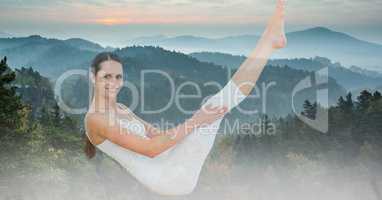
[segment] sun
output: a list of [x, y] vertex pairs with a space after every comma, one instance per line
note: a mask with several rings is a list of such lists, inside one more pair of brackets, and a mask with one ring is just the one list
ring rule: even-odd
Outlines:
[[129, 20], [128, 20], [124, 18], [104, 18], [96, 20], [96, 23], [106, 25], [114, 25], [125, 24], [129, 23]]

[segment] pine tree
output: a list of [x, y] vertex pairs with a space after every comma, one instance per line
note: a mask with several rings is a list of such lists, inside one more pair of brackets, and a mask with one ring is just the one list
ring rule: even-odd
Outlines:
[[15, 72], [10, 69], [6, 63], [7, 59], [5, 56], [0, 62], [0, 127], [4, 127], [12, 129], [17, 128], [19, 124], [20, 115], [19, 112], [23, 107], [20, 97], [16, 95], [16, 87], [12, 85], [12, 84], [16, 77]]
[[338, 105], [337, 107], [339, 108], [341, 112], [341, 116], [336, 120], [340, 120], [345, 124], [351, 124], [353, 118], [354, 104], [352, 98], [352, 94], [349, 92], [346, 96], [346, 100], [343, 99], [342, 96], [339, 98]]
[[358, 102], [357, 103], [357, 109], [362, 112], [362, 113], [366, 111], [369, 106], [371, 101], [373, 97], [371, 93], [369, 91], [365, 90], [364, 90], [359, 94], [361, 95], [357, 97]]
[[377, 101], [381, 99], [382, 99], [381, 93], [379, 91], [375, 91], [373, 94], [373, 101]]
[[345, 101], [347, 108], [352, 110], [354, 108], [354, 104], [352, 99], [352, 95], [351, 92], [349, 92], [346, 97], [346, 103]]
[[312, 104], [309, 100], [305, 100], [303, 105], [304, 111], [302, 112], [302, 116], [303, 115], [312, 120], [314, 120], [316, 116], [317, 110], [317, 104], [316, 102]]
[[370, 108], [373, 102], [373, 96], [369, 91], [365, 90], [363, 90], [357, 98], [356, 106], [357, 112], [355, 112], [355, 116], [354, 116], [357, 120], [354, 121], [354, 125], [352, 127], [352, 135], [354, 140], [358, 145], [362, 145], [365, 141], [367, 141], [371, 139], [370, 135], [373, 131], [373, 124], [370, 119], [371, 119], [369, 108]]
[[344, 108], [346, 106], [346, 102], [342, 96], [340, 96], [340, 98], [338, 100], [337, 104], [339, 108]]

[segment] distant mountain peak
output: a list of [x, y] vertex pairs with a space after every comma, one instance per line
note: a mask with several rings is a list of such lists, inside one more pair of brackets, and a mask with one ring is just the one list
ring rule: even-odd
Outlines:
[[37, 35], [31, 35], [27, 37], [29, 38], [42, 38], [42, 36], [35, 34]]
[[94, 42], [80, 38], [70, 38], [62, 41], [66, 42], [65, 43], [73, 47], [75, 47], [79, 49], [84, 50], [98, 51], [102, 51], [105, 49], [102, 46]]
[[307, 29], [307, 31], [311, 31], [320, 33], [329, 32], [334, 32], [328, 28], [320, 26], [316, 26], [318, 27], [312, 27], [314, 28]]
[[350, 37], [350, 36], [344, 33], [335, 31], [328, 28], [326, 27], [318, 26], [316, 27], [308, 28], [303, 30], [291, 32], [287, 33], [290, 35], [295, 35], [295, 34], [299, 35], [303, 34], [304, 35], [315, 37], [318, 35], [335, 36], [345, 36]]

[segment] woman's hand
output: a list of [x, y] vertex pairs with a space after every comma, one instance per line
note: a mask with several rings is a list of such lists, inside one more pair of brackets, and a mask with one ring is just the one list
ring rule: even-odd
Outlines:
[[226, 106], [219, 106], [213, 107], [212, 104], [207, 104], [207, 105], [203, 107], [193, 114], [191, 120], [198, 125], [204, 125], [209, 124], [215, 121], [220, 118], [225, 117], [223, 116], [227, 113], [228, 109]]

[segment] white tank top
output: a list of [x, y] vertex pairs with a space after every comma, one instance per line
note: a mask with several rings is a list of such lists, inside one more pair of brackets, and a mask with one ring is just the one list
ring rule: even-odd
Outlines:
[[[146, 156], [125, 148], [119, 145], [114, 143], [107, 139], [106, 138], [103, 142], [95, 146], [103, 152], [118, 161], [124, 166], [131, 165], [131, 159], [136, 160], [137, 158], [142, 161], [143, 160], [151, 163], [152, 159]], [[145, 125], [140, 121], [136, 119], [131, 120], [120, 118], [119, 121], [121, 128], [125, 128], [130, 131], [130, 133], [140, 136], [145, 139], [151, 139], [146, 136], [146, 132]], [[161, 155], [156, 157], [159, 158], [166, 157], [166, 156], [173, 147], [161, 153]], [[124, 105], [117, 103], [117, 105], [128, 112], [131, 112]], [[86, 122], [85, 125], [85, 133], [89, 138], [86, 128]], [[137, 163], [136, 161], [132, 163]]]
[[[145, 126], [142, 122], [136, 119], [131, 120], [123, 118], [119, 118], [118, 120], [121, 127], [122, 128], [129, 130], [130, 132], [131, 133], [143, 137], [141, 138], [149, 139], [146, 135], [146, 131]], [[102, 149], [101, 145], [102, 146], [105, 146], [105, 144], [109, 143], [109, 147], [111, 143], [114, 146], [118, 146], [119, 148], [119, 145], [113, 143], [107, 139], [106, 138], [103, 142], [97, 145], [94, 145]], [[117, 103], [118, 106], [127, 111], [130, 112], [125, 106], [119, 103]], [[89, 136], [86, 130], [86, 122], [85, 125], [85, 132], [88, 137], [90, 137]]]
[[[132, 158], [134, 158], [133, 160], [137, 159], [137, 158], [145, 160], [149, 160], [152, 159], [148, 157], [125, 148], [119, 145], [114, 143], [107, 139], [105, 139], [101, 144], [95, 145], [97, 148], [106, 154], [113, 158], [119, 162], [124, 166], [131, 164]], [[134, 119], [135, 120], [119, 119], [120, 124], [121, 128], [125, 128], [129, 130], [131, 134], [134, 134], [140, 136], [145, 139], [149, 139], [146, 135], [146, 130], [144, 124], [138, 120]]]
[[[167, 179], [163, 177], [165, 175], [161, 169], [171, 169], [170, 163], [166, 160], [169, 153], [173, 148], [171, 148], [163, 152], [158, 156], [154, 159], [122, 147], [114, 143], [107, 139], [106, 138], [103, 142], [95, 146], [104, 153], [111, 157], [118, 162], [138, 180], [145, 185], [152, 183], [158, 183], [162, 181]], [[124, 128], [131, 130], [131, 133], [143, 137], [141, 138], [150, 139], [146, 136], [146, 132], [144, 124], [138, 120], [119, 119], [120, 125]], [[155, 192], [161, 193], [165, 189], [161, 189], [160, 184], [157, 184], [155, 188], [159, 190]], [[85, 131], [88, 137], [88, 133]]]

